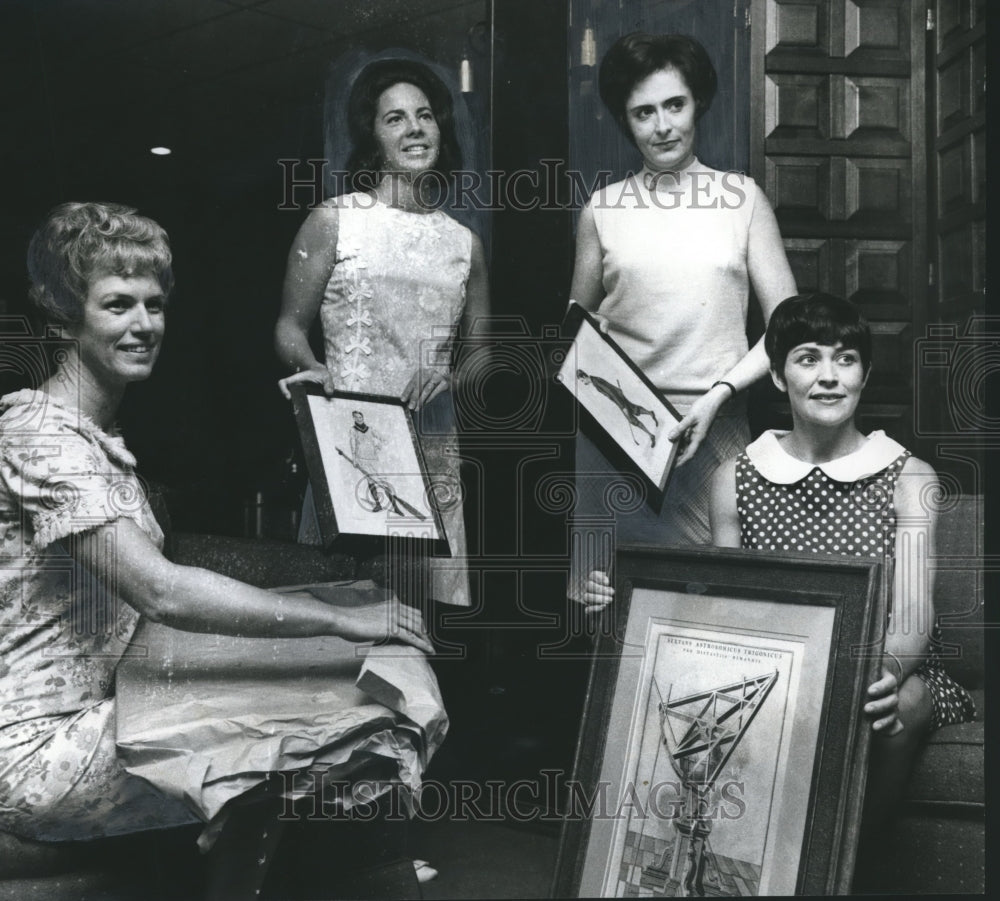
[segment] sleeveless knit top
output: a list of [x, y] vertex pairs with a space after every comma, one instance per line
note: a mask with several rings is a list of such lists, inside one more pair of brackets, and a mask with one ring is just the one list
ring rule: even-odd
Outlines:
[[896, 483], [910, 453], [880, 430], [872, 433], [861, 450], [821, 465], [801, 461], [786, 453], [777, 438], [784, 433], [768, 431], [745, 449], [736, 462], [737, 505], [743, 548], [777, 551], [800, 551], [892, 559], [895, 548], [895, 519], [893, 500]]
[[746, 328], [749, 292], [747, 253], [751, 220], [760, 192], [753, 179], [740, 173], [716, 171], [696, 161], [678, 174], [639, 173], [594, 193], [590, 201], [601, 248], [605, 297], [597, 311], [608, 320], [609, 334], [650, 379], [674, 403], [685, 409], [748, 352]]

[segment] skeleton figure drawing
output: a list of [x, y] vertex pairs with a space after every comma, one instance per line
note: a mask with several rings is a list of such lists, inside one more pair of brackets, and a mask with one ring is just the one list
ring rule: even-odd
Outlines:
[[645, 415], [651, 417], [655, 427], [659, 426], [655, 412], [640, 405], [628, 399], [620, 385], [614, 385], [599, 376], [590, 375], [581, 369], [577, 369], [577, 379], [586, 385], [590, 385], [601, 394], [606, 397], [619, 408], [629, 424], [635, 444], [640, 443], [633, 430], [637, 428], [646, 433], [650, 441], [650, 447], [656, 447], [656, 436], [643, 423], [639, 417]]

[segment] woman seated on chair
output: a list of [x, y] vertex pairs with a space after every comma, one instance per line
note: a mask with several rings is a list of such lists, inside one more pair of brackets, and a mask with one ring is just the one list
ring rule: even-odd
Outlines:
[[[71, 202], [55, 209], [31, 240], [28, 258], [32, 300], [39, 312], [71, 341], [57, 352], [54, 373], [36, 390], [21, 390], [0, 399], [0, 736], [0, 829], [41, 840], [82, 840], [194, 822], [188, 808], [122, 769], [115, 748], [115, 672], [141, 615], [176, 629], [251, 637], [289, 638], [330, 635], [357, 641], [378, 641], [390, 636], [431, 653], [419, 612], [391, 601], [369, 607], [339, 607], [297, 596], [279, 596], [211, 572], [174, 564], [161, 555], [162, 536], [134, 470], [135, 462], [115, 428], [116, 413], [128, 383], [149, 378], [160, 351], [172, 281], [171, 254], [164, 229], [125, 206]], [[253, 879], [266, 869], [249, 864], [262, 853], [255, 844], [236, 862], [217, 849], [217, 887], [226, 897], [253, 896]], [[225, 827], [215, 848], [235, 850]]]
[[[824, 293], [787, 298], [773, 312], [764, 338], [773, 382], [790, 400], [792, 431], [767, 431], [735, 458], [720, 466], [713, 478], [711, 500], [712, 535], [714, 545], [781, 552], [808, 552], [883, 558], [892, 581], [889, 620], [885, 637], [885, 660], [880, 678], [869, 686], [864, 711], [875, 731], [866, 799], [865, 829], [869, 834], [884, 818], [905, 783], [915, 751], [926, 733], [947, 724], [973, 719], [972, 698], [944, 672], [934, 654], [933, 557], [936, 513], [925, 501], [939, 490], [934, 470], [880, 430], [864, 435], [855, 424], [856, 410], [871, 371], [871, 331], [855, 305]], [[595, 571], [588, 580], [587, 609], [600, 609], [614, 596], [606, 575]]]

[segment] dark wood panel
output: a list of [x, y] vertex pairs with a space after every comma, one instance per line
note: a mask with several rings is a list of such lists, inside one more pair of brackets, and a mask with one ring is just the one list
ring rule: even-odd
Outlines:
[[887, 435], [907, 447], [913, 448], [913, 418], [912, 407], [908, 401], [898, 404], [882, 403], [877, 404], [865, 403], [859, 411], [858, 422], [860, 430], [865, 433], [880, 429], [885, 431]]
[[765, 84], [766, 100], [766, 112], [765, 125], [767, 138], [793, 140], [826, 140], [831, 137], [830, 83], [828, 77], [819, 75], [773, 74], [767, 76]]
[[856, 158], [847, 160], [846, 171], [846, 217], [853, 222], [861, 223], [907, 226], [913, 221], [912, 198], [912, 174], [909, 160], [890, 158]]
[[909, 0], [848, 0], [844, 8], [844, 33], [845, 37], [844, 56], [864, 64], [877, 60], [882, 61], [889, 60], [903, 62], [908, 66], [910, 54], [909, 17], [910, 7]]
[[[938, 317], [957, 328], [981, 307], [984, 297], [984, 275], [986, 262], [985, 209], [986, 186], [985, 91], [987, 48], [985, 37], [985, 3], [968, 0], [939, 0], [933, 5], [936, 18], [935, 55], [931, 81], [934, 91], [933, 165], [936, 177], [935, 205], [932, 213], [935, 235], [932, 258], [936, 278], [933, 295]], [[923, 420], [931, 421], [935, 414], [932, 408], [921, 412]]]
[[825, 141], [804, 139], [768, 139], [765, 145], [767, 156], [782, 156], [817, 155], [836, 157], [854, 156], [858, 157], [873, 156], [908, 157], [912, 150], [912, 142], [886, 136], [849, 138], [849, 140], [835, 139]]
[[971, 26], [971, 0], [936, 0], [934, 7], [936, 26], [936, 45], [938, 53], [947, 48], [951, 43], [961, 40]]
[[811, 52], [818, 55], [831, 56], [829, 17], [829, 8], [825, 0], [768, 0], [766, 53], [788, 51], [796, 53]]
[[831, 221], [818, 224], [815, 215], [792, 211], [778, 216], [779, 227], [784, 238], [803, 238], [814, 237], [820, 234], [828, 238], [878, 240], [909, 240], [912, 236], [912, 229], [908, 229], [897, 222], [873, 220], [862, 223], [854, 221]]
[[[895, 79], [867, 76], [851, 76], [845, 78], [843, 98], [844, 137], [853, 140], [865, 138], [884, 139], [909, 145], [912, 139], [911, 133], [909, 83], [908, 79]], [[897, 144], [893, 143], [891, 148], [887, 147], [886, 152], [895, 152]]]
[[973, 4], [966, 0], [936, 0], [934, 5], [935, 39], [935, 50], [939, 63], [943, 63], [952, 55], [975, 43], [981, 42], [985, 36], [986, 18], [986, 0], [978, 0]]
[[973, 187], [973, 203], [985, 203], [986, 197], [986, 173], [987, 167], [986, 134], [985, 127], [980, 127], [973, 135], [972, 164], [972, 174], [971, 179]]
[[765, 191], [778, 216], [792, 214], [799, 220], [815, 221], [819, 223], [835, 218], [844, 207], [834, 196], [834, 179], [832, 175], [832, 162], [830, 158], [805, 156], [791, 157], [769, 157], [766, 163]]
[[864, 308], [869, 318], [905, 318], [910, 312], [913, 298], [912, 273], [912, 244], [907, 241], [885, 241], [851, 240], [846, 242], [845, 261], [845, 296]]
[[957, 119], [955, 123], [945, 131], [937, 136], [933, 142], [934, 149], [940, 151], [950, 146], [963, 137], [985, 127], [985, 115], [980, 112], [968, 117]]
[[939, 212], [943, 214], [973, 202], [972, 164], [973, 142], [971, 135], [938, 153], [938, 194], [937, 199]]
[[972, 83], [970, 87], [972, 99], [972, 113], [985, 113], [986, 103], [987, 55], [985, 41], [980, 41], [971, 48], [971, 73]]
[[985, 264], [985, 221], [971, 221], [953, 230], [939, 234], [937, 243], [940, 293], [942, 299], [969, 296], [983, 289], [983, 275]]
[[938, 70], [937, 79], [937, 130], [939, 134], [971, 115], [971, 62], [967, 53], [957, 56]]
[[910, 394], [913, 346], [913, 330], [911, 322], [883, 322], [871, 321], [873, 367], [867, 390], [874, 396], [879, 389], [890, 391], [899, 391], [904, 397]]
[[[816, 148], [807, 152], [828, 153], [851, 153], [849, 149], [861, 143], [865, 145], [865, 155], [909, 155], [911, 144], [909, 79], [861, 75], [796, 74], [772, 72], [765, 77], [765, 134], [770, 147], [780, 147], [792, 141], [802, 142], [801, 148]], [[822, 143], [829, 140], [850, 142], [839, 146], [824, 147]]]
[[766, 57], [767, 72], [813, 73], [880, 76], [906, 78], [910, 75], [910, 65], [907, 61], [895, 60], [863, 60], [835, 58], [797, 53], [776, 51]]
[[985, 203], [966, 204], [955, 211], [939, 215], [936, 225], [937, 235], [947, 234], [964, 227], [973, 222], [984, 220], [985, 216]]
[[824, 292], [829, 293], [837, 293], [833, 277], [833, 268], [831, 264], [831, 241], [827, 239], [804, 238], [806, 239], [789, 239], [784, 242], [787, 257], [792, 270], [796, 285], [800, 293]]

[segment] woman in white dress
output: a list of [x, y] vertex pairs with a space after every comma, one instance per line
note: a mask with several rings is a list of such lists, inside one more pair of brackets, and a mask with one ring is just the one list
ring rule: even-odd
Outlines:
[[[358, 76], [348, 101], [348, 120], [354, 147], [348, 164], [354, 191], [328, 200], [309, 214], [289, 252], [281, 310], [275, 332], [277, 354], [295, 373], [280, 382], [284, 394], [296, 382], [316, 382], [328, 389], [398, 396], [415, 412], [417, 431], [436, 493], [452, 555], [451, 560], [430, 558], [431, 597], [449, 604], [470, 605], [468, 575], [461, 561], [466, 553], [452, 391], [452, 360], [456, 339], [490, 311], [483, 246], [477, 236], [433, 204], [461, 160], [452, 120], [452, 102], [449, 90], [428, 67], [416, 61], [388, 59], [370, 63]], [[324, 361], [318, 362], [308, 342], [309, 330], [318, 316], [323, 327]], [[319, 540], [310, 495], [305, 506], [300, 541]]]
[[[449, 176], [462, 164], [453, 124], [452, 101], [448, 88], [427, 66], [412, 60], [385, 59], [370, 63], [358, 76], [348, 100], [348, 120], [353, 148], [348, 164], [353, 191], [326, 201], [307, 217], [289, 252], [281, 309], [275, 332], [277, 355], [296, 372], [279, 383], [287, 398], [289, 384], [319, 382], [325, 389], [398, 396], [411, 408], [451, 551], [451, 558], [428, 557], [428, 578], [415, 584], [429, 584], [430, 597], [403, 598], [425, 610], [429, 599], [462, 606], [471, 605], [468, 573], [463, 561], [467, 555], [452, 387], [455, 342], [490, 311], [485, 255], [480, 238], [433, 204], [444, 194]], [[319, 537], [311, 488], [305, 500], [300, 541], [317, 542]], [[307, 336], [318, 315], [324, 337], [324, 362], [316, 360]], [[428, 882], [437, 872], [420, 860], [414, 862], [419, 880]]]

